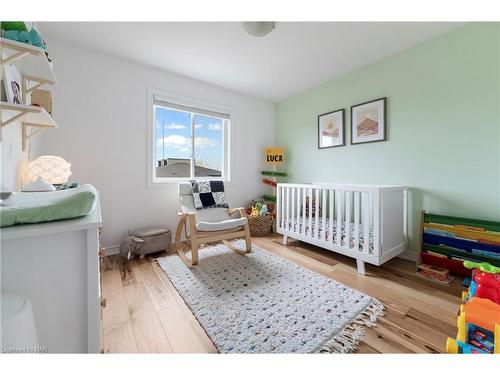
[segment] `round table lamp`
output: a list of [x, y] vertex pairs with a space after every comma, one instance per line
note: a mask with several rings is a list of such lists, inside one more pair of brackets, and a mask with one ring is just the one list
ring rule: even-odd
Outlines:
[[66, 183], [71, 175], [71, 164], [66, 161], [61, 157], [49, 155], [45, 155], [37, 158], [29, 163], [28, 168], [28, 177], [29, 183], [23, 187], [22, 191], [47, 191], [54, 190], [53, 184], [62, 184]]
[[61, 157], [49, 155], [45, 155], [37, 158], [29, 163], [28, 170], [28, 179], [33, 180], [40, 176], [43, 180], [52, 184], [63, 184], [67, 182], [69, 177], [72, 173], [70, 168], [71, 164], [66, 161]]

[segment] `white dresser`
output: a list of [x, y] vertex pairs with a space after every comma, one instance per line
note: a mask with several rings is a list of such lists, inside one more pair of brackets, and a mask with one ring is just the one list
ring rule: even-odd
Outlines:
[[[46, 347], [48, 353], [99, 353], [101, 349], [100, 314], [101, 305], [99, 259], [99, 231], [102, 224], [99, 197], [96, 206], [90, 215], [80, 218], [40, 224], [18, 225], [1, 229], [1, 246], [0, 250], [1, 270], [1, 291], [25, 296], [31, 301], [37, 329], [39, 346]], [[27, 199], [31, 201], [44, 200], [51, 194], [68, 195], [73, 193], [69, 191], [38, 193], [18, 193], [19, 199]]]

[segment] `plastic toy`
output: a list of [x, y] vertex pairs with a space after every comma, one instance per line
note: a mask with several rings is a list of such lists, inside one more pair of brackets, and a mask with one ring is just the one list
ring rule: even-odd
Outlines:
[[1, 21], [0, 26], [2, 30], [8, 31], [12, 30], [19, 31], [27, 31], [27, 28], [25, 22], [21, 21]]
[[34, 29], [32, 28], [29, 32], [21, 30], [22, 31], [16, 30], [6, 30], [3, 34], [4, 38], [20, 42], [42, 48], [44, 50], [48, 49], [47, 48], [39, 33]]
[[256, 208], [258, 207], [252, 207], [252, 211], [250, 216], [252, 217], [256, 217], [260, 216], [260, 211]]
[[4, 30], [3, 36], [4, 38], [16, 41], [19, 41], [19, 36], [20, 32], [17, 30], [6, 30], [5, 32]]
[[470, 261], [464, 261], [464, 266], [469, 269], [473, 269], [472, 281], [467, 294], [465, 297], [465, 303], [472, 297], [476, 297], [488, 299], [500, 305], [500, 268], [492, 266], [488, 263], [478, 263]]
[[263, 204], [261, 209], [260, 210], [260, 216], [264, 216], [268, 214], [268, 206], [265, 204]]
[[37, 46], [43, 48], [44, 48], [44, 44], [40, 35], [36, 30], [32, 28], [29, 32], [30, 43], [35, 46]]
[[469, 290], [462, 293], [462, 299], [464, 303], [460, 307], [460, 311], [457, 322], [458, 331], [456, 338], [448, 338], [446, 345], [446, 349], [448, 353], [494, 354], [500, 354], [500, 268], [492, 266], [488, 263], [478, 263], [470, 261], [464, 261], [464, 268], [473, 269], [473, 274]]
[[448, 353], [483, 354], [500, 354], [500, 305], [484, 298], [472, 297], [465, 305], [461, 305], [460, 314], [457, 320], [458, 331], [456, 339], [448, 338], [446, 345], [446, 349]]
[[470, 277], [465, 277], [462, 282], [462, 286], [467, 287], [467, 288], [470, 287], [471, 281], [472, 281]]

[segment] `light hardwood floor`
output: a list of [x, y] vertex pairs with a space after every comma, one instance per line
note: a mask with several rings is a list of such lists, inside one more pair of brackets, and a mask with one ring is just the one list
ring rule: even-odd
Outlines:
[[[386, 307], [385, 316], [380, 319], [377, 326], [366, 330], [366, 334], [358, 349], [357, 353], [439, 353], [444, 351], [446, 338], [456, 335], [456, 316], [459, 306], [462, 287], [456, 282], [449, 286], [443, 286], [423, 280], [414, 275], [414, 263], [395, 258], [381, 267], [367, 266], [367, 276], [357, 274], [354, 260], [311, 245], [296, 243], [285, 247], [280, 243], [281, 237], [274, 235], [269, 237], [253, 238], [253, 244], [379, 299]], [[217, 353], [215, 346], [153, 258], [131, 261], [131, 273], [126, 274], [115, 260], [107, 258], [105, 270], [102, 274], [102, 293], [107, 302], [103, 312], [104, 353]], [[156, 257], [164, 255], [155, 253]], [[173, 257], [178, 255], [169, 252]]]

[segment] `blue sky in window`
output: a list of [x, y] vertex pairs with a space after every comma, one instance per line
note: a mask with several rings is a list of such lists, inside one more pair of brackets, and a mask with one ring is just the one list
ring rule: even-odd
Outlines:
[[[191, 128], [190, 114], [185, 112], [177, 111], [155, 106], [156, 126], [156, 160], [160, 160], [170, 158], [184, 158], [189, 159], [191, 150]], [[223, 144], [223, 120], [207, 116], [194, 114], [195, 134], [195, 147], [194, 154], [197, 165], [218, 170], [222, 170]]]

